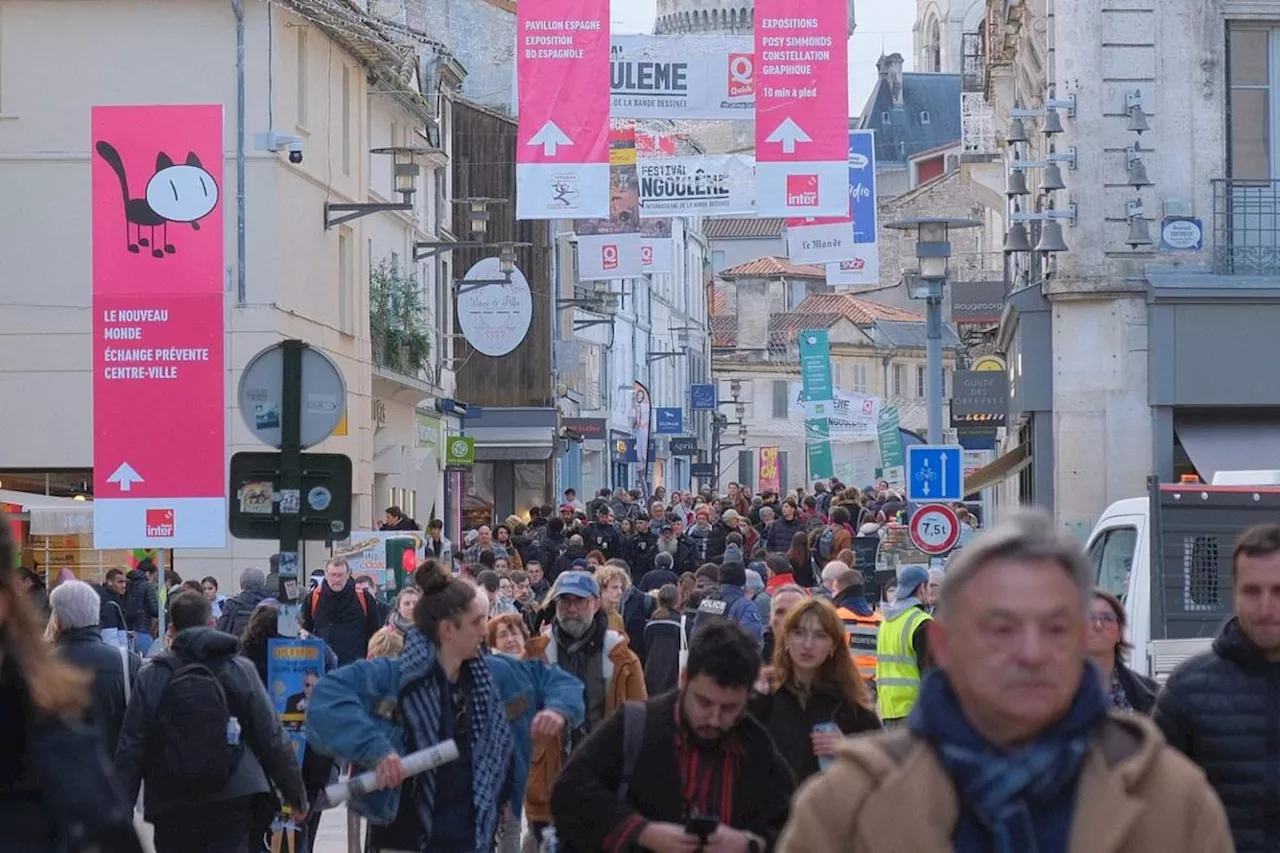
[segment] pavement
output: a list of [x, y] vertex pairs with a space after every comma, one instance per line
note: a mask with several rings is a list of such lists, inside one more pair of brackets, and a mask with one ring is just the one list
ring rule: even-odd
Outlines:
[[[361, 853], [362, 844], [352, 848], [348, 848], [347, 835], [348, 814], [344, 805], [323, 813], [314, 853]], [[154, 853], [152, 842], [152, 828], [150, 824], [139, 822], [138, 826], [146, 853]], [[363, 828], [358, 836], [363, 840]], [[287, 846], [282, 846], [282, 851], [288, 851]], [[304, 853], [299, 850], [295, 853]]]

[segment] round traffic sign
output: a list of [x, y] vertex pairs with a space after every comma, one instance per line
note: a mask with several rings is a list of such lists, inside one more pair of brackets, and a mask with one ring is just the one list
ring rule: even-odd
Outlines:
[[929, 555], [939, 555], [947, 553], [955, 547], [958, 542], [960, 534], [960, 525], [956, 512], [944, 504], [926, 504], [915, 509], [910, 520], [910, 532], [911, 540], [918, 550]]

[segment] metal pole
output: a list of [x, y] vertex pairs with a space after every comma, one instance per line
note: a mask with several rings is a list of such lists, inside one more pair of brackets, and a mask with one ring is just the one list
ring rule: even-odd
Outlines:
[[279, 586], [277, 593], [280, 604], [278, 632], [283, 637], [296, 637], [298, 633], [297, 587], [300, 563], [302, 462], [301, 427], [302, 402], [301, 398], [303, 350], [308, 346], [302, 340], [285, 340], [283, 344], [282, 426], [280, 498]]
[[246, 118], [245, 25], [242, 0], [231, 0], [236, 19], [237, 124], [236, 157], [237, 186], [237, 304], [243, 306], [247, 303], [246, 270], [247, 245], [246, 240], [246, 196], [245, 192], [246, 174]]
[[943, 443], [943, 400], [942, 321], [942, 290], [943, 284], [941, 280], [931, 279], [926, 281], [927, 291], [927, 349], [926, 390], [928, 402], [928, 441], [935, 445]]

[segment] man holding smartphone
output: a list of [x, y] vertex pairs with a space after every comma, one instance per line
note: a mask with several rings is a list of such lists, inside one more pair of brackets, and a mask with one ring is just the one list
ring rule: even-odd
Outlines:
[[641, 733], [628, 732], [628, 714], [615, 713], [593, 732], [574, 753], [552, 789], [551, 806], [561, 853], [586, 853], [598, 850], [615, 853], [640, 847], [659, 853], [769, 853], [786, 821], [795, 781], [767, 731], [746, 713], [747, 701], [760, 667], [755, 639], [739, 624], [719, 620], [695, 634], [680, 689], [645, 701]]

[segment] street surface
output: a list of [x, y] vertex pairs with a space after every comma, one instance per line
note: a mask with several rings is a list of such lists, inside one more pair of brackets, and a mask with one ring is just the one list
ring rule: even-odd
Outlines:
[[[346, 834], [347, 818], [346, 806], [340, 806], [325, 813], [321, 821], [318, 839], [315, 848], [315, 853], [348, 853]], [[152, 829], [150, 824], [142, 824], [143, 840], [147, 853], [154, 853], [152, 842]], [[303, 853], [300, 849], [296, 853]]]

